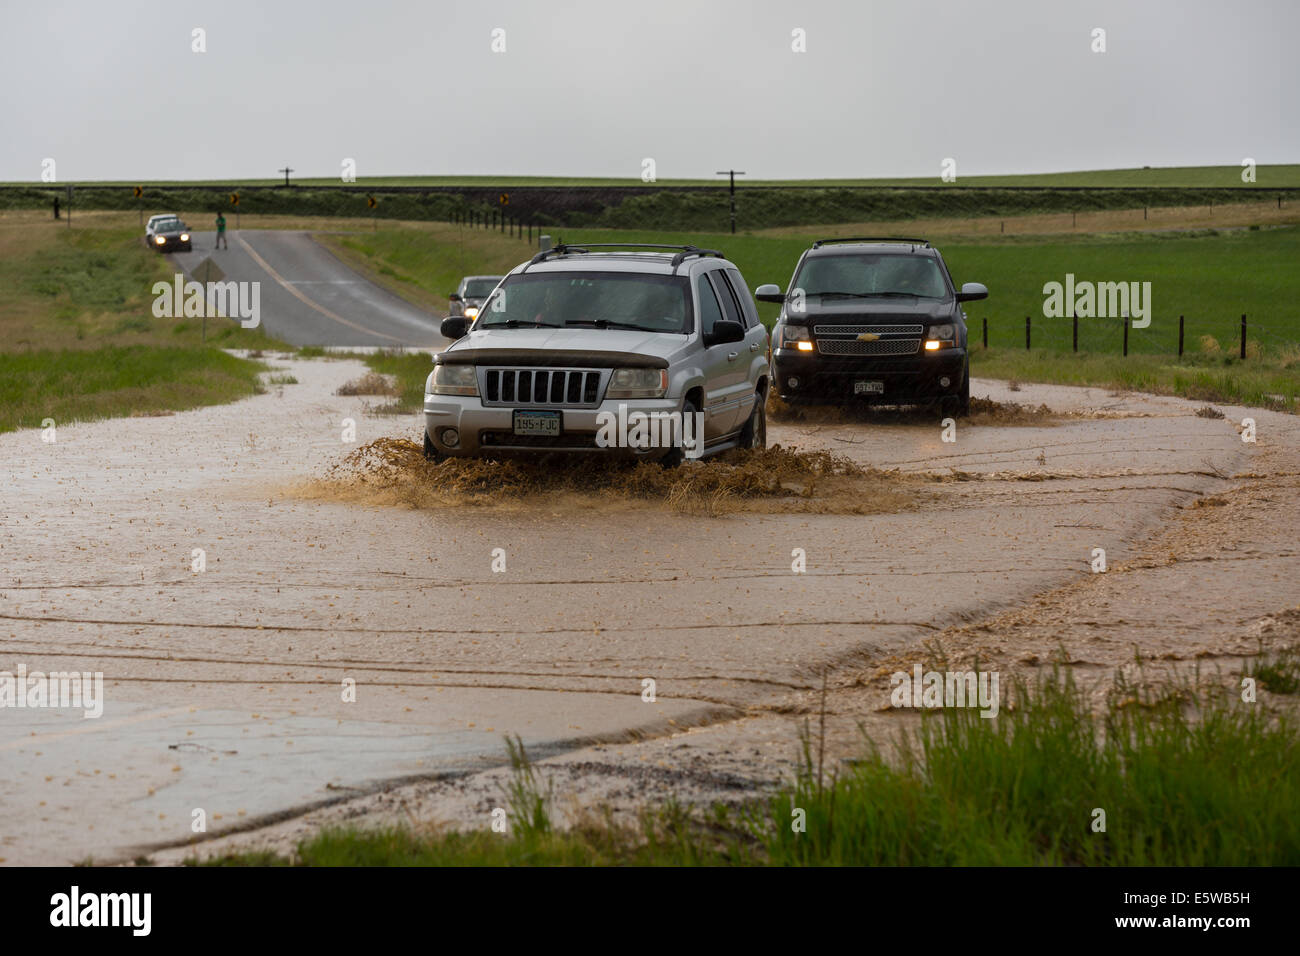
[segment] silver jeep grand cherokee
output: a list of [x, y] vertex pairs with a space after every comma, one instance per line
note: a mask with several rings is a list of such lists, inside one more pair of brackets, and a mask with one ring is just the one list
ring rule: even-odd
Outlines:
[[[435, 366], [426, 383], [424, 450], [431, 460], [449, 456], [493, 457], [553, 451], [600, 453], [679, 464], [684, 457], [701, 457], [735, 447], [764, 447], [766, 440], [765, 401], [770, 380], [768, 337], [740, 271], [719, 252], [687, 246], [592, 244], [555, 246], [509, 272], [472, 322], [460, 315], [443, 320], [442, 334], [455, 342], [434, 357]], [[676, 420], [700, 425], [703, 442], [695, 441], [695, 429], [674, 433], [683, 440], [647, 441], [644, 432], [628, 439], [626, 423]]]

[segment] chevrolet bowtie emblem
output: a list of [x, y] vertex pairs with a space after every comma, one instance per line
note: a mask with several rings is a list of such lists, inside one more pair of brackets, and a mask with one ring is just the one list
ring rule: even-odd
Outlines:
[[874, 333], [866, 332], [857, 336], [857, 341], [864, 342], [872, 342], [880, 339], [880, 335]]

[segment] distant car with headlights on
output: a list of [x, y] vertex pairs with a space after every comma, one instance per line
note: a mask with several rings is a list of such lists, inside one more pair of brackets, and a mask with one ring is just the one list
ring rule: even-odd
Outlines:
[[158, 252], [191, 251], [192, 247], [191, 236], [188, 228], [178, 217], [173, 217], [154, 220], [150, 221], [151, 232], [147, 232], [147, 240], [149, 245]]
[[462, 316], [471, 320], [476, 318], [483, 303], [501, 281], [503, 276], [480, 276], [465, 276], [461, 281], [456, 291], [449, 296], [449, 317]]
[[938, 405], [944, 414], [966, 415], [970, 402], [969, 359], [963, 302], [988, 298], [988, 289], [980, 283], [965, 283], [957, 290], [941, 254], [924, 239], [896, 238], [819, 239], [801, 256], [786, 294], [774, 283], [757, 287], [758, 300], [781, 303], [782, 308], [773, 330], [773, 373], [778, 395], [785, 401], [844, 402], [855, 401], [892, 405]]

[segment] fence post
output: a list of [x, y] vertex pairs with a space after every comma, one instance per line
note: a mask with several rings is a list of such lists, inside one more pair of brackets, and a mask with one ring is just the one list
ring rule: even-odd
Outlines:
[[1031, 347], [1031, 317], [1026, 315], [1025, 331], [1026, 348], [1028, 351]]
[[1243, 361], [1246, 357], [1247, 315], [1242, 313], [1241, 318], [1240, 351], [1240, 357]]
[[1123, 356], [1126, 357], [1128, 353], [1129, 335], [1129, 318], [1126, 314], [1122, 319], [1123, 325]]
[[1181, 358], [1184, 352], [1184, 316], [1180, 314], [1179, 318], [1178, 339], [1178, 357]]
[[982, 320], [982, 338], [983, 348], [988, 349], [988, 320], [986, 316]]
[[1072, 328], [1072, 344], [1073, 352], [1077, 354], [1078, 348], [1078, 321], [1077, 312], [1073, 313]]

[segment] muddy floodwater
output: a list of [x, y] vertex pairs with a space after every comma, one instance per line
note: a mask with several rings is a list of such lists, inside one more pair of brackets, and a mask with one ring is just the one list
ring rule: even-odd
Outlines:
[[[0, 748], [13, 771], [0, 780], [0, 857], [10, 863], [125, 859], [192, 842], [192, 810], [206, 811], [209, 840], [228, 830], [268, 833], [307, 813], [381, 811], [393, 785], [420, 787], [422, 812], [473, 826], [505, 756], [503, 736], [518, 734], [534, 754], [572, 763], [568, 795], [652, 800], [662, 787], [696, 779], [741, 794], [773, 777], [795, 753], [798, 725], [824, 680], [855, 695], [843, 711], [848, 729], [889, 706], [876, 672], [932, 654], [937, 642], [1017, 660], [1043, 659], [1078, 634], [1084, 660], [1132, 660], [1134, 646], [1177, 654], [1211, 632], [1281, 634], [1300, 573], [1266, 536], [1238, 541], [1263, 500], [1285, 510], [1294, 492], [1256, 489], [1256, 509], [1234, 510], [1234, 475], [1284, 476], [1297, 468], [1266, 456], [1299, 445], [1294, 417], [1257, 411], [1259, 444], [1243, 444], [1236, 426], [1246, 411], [1225, 407], [1223, 419], [1196, 415], [1196, 403], [1095, 390], [974, 382], [974, 414], [947, 431], [937, 415], [886, 411], [844, 415], [778, 410], [769, 423], [769, 449], [663, 469], [655, 465], [424, 462], [419, 449], [419, 416], [368, 415], [364, 397], [335, 394], [367, 371], [359, 362], [267, 357], [296, 381], [239, 403], [162, 417], [60, 425], [56, 444], [31, 431], [0, 435], [7, 472], [0, 531], [0, 670], [102, 672], [103, 717], [53, 710], [3, 713]], [[1208, 521], [1231, 513], [1236, 522], [1179, 538], [1189, 547], [1268, 561], [1247, 588], [1231, 585], [1235, 564], [1220, 564], [1220, 584], [1149, 577], [1142, 588], [1160, 597], [1120, 614], [1129, 562], [1154, 562], [1145, 549], [1190, 515]], [[993, 626], [979, 623], [1026, 609], [1063, 588], [1089, 589], [1077, 607]], [[1113, 569], [1101, 583], [1090, 567], [1099, 548]], [[1232, 592], [1207, 611], [1216, 586]], [[1098, 584], [1119, 589], [1097, 605]], [[1087, 621], [1112, 621], [1094, 636]]]

